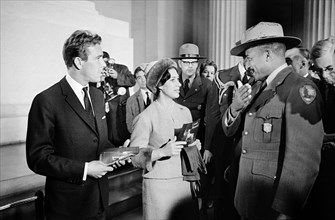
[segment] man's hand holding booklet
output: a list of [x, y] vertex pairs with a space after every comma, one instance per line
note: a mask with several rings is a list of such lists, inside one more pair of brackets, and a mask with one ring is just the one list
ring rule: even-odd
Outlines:
[[100, 155], [100, 161], [101, 161], [108, 165], [113, 165], [122, 161], [125, 161], [135, 155], [139, 152], [139, 148], [137, 147], [122, 147], [120, 148], [111, 148], [107, 149], [103, 152]]

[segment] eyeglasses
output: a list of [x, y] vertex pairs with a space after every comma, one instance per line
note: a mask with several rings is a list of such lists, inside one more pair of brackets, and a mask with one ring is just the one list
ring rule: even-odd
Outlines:
[[323, 68], [316, 67], [315, 65], [314, 65], [310, 67], [311, 70], [317, 72], [321, 74], [325, 72], [331, 72], [335, 69], [331, 66], [330, 66]]
[[183, 63], [187, 65], [194, 65], [198, 64], [198, 61], [193, 61], [189, 62], [191, 61], [186, 61], [182, 60]]

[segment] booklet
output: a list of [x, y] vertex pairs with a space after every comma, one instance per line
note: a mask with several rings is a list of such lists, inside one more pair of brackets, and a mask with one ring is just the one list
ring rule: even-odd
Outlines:
[[196, 140], [198, 130], [200, 123], [200, 119], [199, 119], [195, 121], [190, 123], [183, 124], [183, 125], [177, 138], [177, 141], [186, 141], [188, 145], [192, 143]]
[[108, 165], [112, 165], [118, 161], [124, 160], [129, 158], [135, 155], [139, 152], [139, 148], [137, 147], [122, 147], [120, 148], [109, 148], [104, 151], [100, 154], [100, 161], [101, 161]]

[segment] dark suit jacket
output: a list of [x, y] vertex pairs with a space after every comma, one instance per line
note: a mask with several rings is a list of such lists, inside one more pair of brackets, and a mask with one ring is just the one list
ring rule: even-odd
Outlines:
[[[240, 80], [240, 73], [237, 65], [229, 69], [223, 70], [218, 71], [218, 77], [220, 81], [215, 80], [210, 93], [210, 99], [208, 100], [206, 112], [206, 128], [205, 143], [204, 148], [212, 152], [219, 160], [223, 162], [221, 157], [225, 156], [226, 160], [224, 160], [227, 164], [227, 160], [231, 155], [227, 152], [224, 154], [224, 149], [227, 149], [229, 143], [227, 143], [228, 139], [224, 133], [222, 129], [221, 119], [226, 110], [231, 103], [233, 94], [234, 86], [230, 86], [232, 81], [237, 86], [237, 80]], [[220, 84], [222, 85], [219, 90]]]
[[96, 215], [100, 206], [107, 207], [108, 201], [108, 184], [106, 175], [100, 179], [92, 178], [88, 176], [86, 181], [82, 181], [84, 170], [84, 163], [99, 159], [99, 154], [107, 147], [112, 147], [107, 138], [107, 128], [104, 105], [104, 98], [102, 93], [97, 88], [90, 87], [90, 95], [95, 114], [97, 131], [90, 124], [84, 109], [74, 92], [64, 77], [61, 81], [36, 96], [33, 101], [28, 118], [28, 124], [26, 148], [27, 161], [29, 168], [38, 174], [46, 176], [45, 199], [46, 215], [51, 219], [79, 219], [91, 216]]
[[[211, 81], [206, 78], [203, 78], [198, 75], [194, 78], [192, 85], [186, 95], [184, 92], [182, 88], [180, 88], [180, 95], [175, 101], [179, 104], [187, 107], [191, 112], [192, 117], [193, 121], [200, 119], [201, 119], [200, 126], [198, 132], [197, 138], [203, 143], [204, 141], [205, 129], [204, 120], [207, 101], [208, 101], [211, 87]], [[180, 77], [180, 81], [182, 84], [182, 77]]]
[[[272, 219], [275, 213], [282, 213], [294, 217], [298, 215], [305, 203], [308, 195], [318, 174], [321, 155], [321, 150], [323, 135], [323, 128], [321, 119], [322, 113], [322, 101], [320, 93], [313, 82], [294, 73], [291, 67], [287, 67], [278, 73], [274, 79], [243, 113], [240, 113], [231, 126], [227, 127], [224, 122], [228, 109], [225, 114], [222, 122], [225, 133], [229, 136], [239, 132], [242, 137], [238, 143], [242, 149], [239, 166], [238, 178], [235, 196], [235, 205], [241, 217], [250, 218]], [[308, 99], [311, 94], [316, 95], [315, 99]]]
[[113, 67], [118, 73], [117, 80], [110, 77], [106, 77], [106, 82], [109, 82], [112, 87], [115, 95], [121, 86], [126, 89], [126, 94], [117, 97], [108, 102], [109, 108], [109, 112], [105, 115], [107, 116], [108, 134], [109, 140], [117, 147], [122, 145], [126, 139], [131, 138], [127, 128], [126, 119], [126, 102], [130, 95], [129, 92], [129, 87], [134, 86], [136, 82], [134, 76], [129, 70], [127, 66], [120, 64], [114, 64]]
[[126, 119], [127, 127], [129, 132], [132, 133], [132, 124], [135, 117], [139, 114], [145, 109], [145, 105], [144, 100], [142, 96], [141, 89], [138, 89], [138, 91], [128, 98], [126, 106]]

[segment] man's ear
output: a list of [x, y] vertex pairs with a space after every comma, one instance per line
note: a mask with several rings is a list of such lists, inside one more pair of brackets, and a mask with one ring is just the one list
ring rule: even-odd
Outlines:
[[78, 57], [76, 57], [73, 61], [73, 63], [76, 69], [79, 70], [82, 68], [82, 59]]
[[178, 66], [181, 67], [182, 63], [182, 62], [179, 58], [178, 62]]

